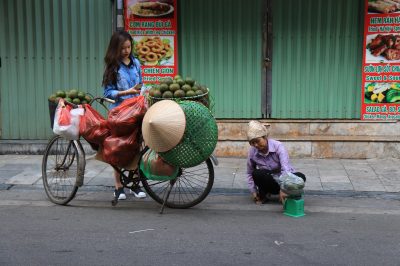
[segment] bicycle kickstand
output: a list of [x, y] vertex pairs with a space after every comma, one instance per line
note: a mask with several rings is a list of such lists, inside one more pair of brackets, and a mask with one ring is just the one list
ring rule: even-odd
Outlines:
[[160, 214], [163, 214], [163, 211], [165, 207], [165, 204], [168, 199], [174, 184], [169, 183], [168, 190], [164, 197], [162, 206], [160, 210]]
[[111, 200], [111, 205], [114, 206], [116, 206], [118, 202], [118, 197], [116, 196], [115, 195], [112, 201]]

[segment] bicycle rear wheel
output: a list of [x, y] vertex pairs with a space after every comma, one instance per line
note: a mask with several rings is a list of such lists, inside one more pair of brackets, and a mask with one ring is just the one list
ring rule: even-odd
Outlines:
[[193, 207], [203, 201], [209, 193], [214, 183], [214, 169], [211, 160], [209, 159], [197, 166], [189, 168], [182, 168], [176, 179], [167, 181], [158, 181], [148, 180], [143, 178], [142, 183], [144, 188], [151, 198], [153, 198], [157, 203], [163, 204], [164, 199], [169, 189], [169, 185], [173, 186], [165, 205], [170, 208], [177, 208], [181, 209]]
[[42, 163], [42, 178], [45, 191], [49, 199], [54, 203], [62, 205], [65, 205], [74, 198], [78, 189], [78, 186], [76, 182], [79, 170], [79, 160], [84, 159], [79, 157], [78, 149], [73, 141], [67, 140], [62, 137], [57, 135], [51, 139], [46, 148]]

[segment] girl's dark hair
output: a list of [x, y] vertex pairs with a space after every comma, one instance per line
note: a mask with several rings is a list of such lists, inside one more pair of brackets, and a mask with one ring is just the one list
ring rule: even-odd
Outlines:
[[117, 80], [117, 73], [119, 66], [121, 58], [121, 51], [123, 43], [129, 40], [133, 46], [133, 40], [131, 36], [128, 32], [124, 31], [116, 31], [112, 36], [110, 40], [104, 60], [105, 64], [105, 69], [103, 77], [102, 85], [105, 86], [111, 84], [116, 84]]

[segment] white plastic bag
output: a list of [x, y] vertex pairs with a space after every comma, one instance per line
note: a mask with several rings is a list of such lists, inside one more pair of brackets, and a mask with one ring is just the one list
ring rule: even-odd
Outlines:
[[[63, 137], [69, 140], [75, 140], [79, 139], [79, 129], [80, 117], [84, 114], [84, 110], [81, 106], [77, 107], [79, 108], [71, 109], [64, 105], [64, 100], [60, 99], [55, 113], [53, 131], [54, 133]], [[63, 120], [61, 124], [60, 119], [61, 115]], [[66, 116], [67, 112], [69, 112], [69, 116]]]
[[280, 177], [281, 182], [280, 187], [281, 185], [281, 190], [283, 191], [290, 196], [300, 196], [302, 195], [304, 191], [303, 191], [305, 184], [304, 180], [300, 177], [292, 173], [288, 172], [286, 173]]

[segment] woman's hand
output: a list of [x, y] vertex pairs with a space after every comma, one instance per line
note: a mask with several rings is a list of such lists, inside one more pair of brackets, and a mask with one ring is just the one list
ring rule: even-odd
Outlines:
[[281, 190], [280, 189], [279, 197], [279, 201], [283, 204], [286, 199], [288, 195]]

